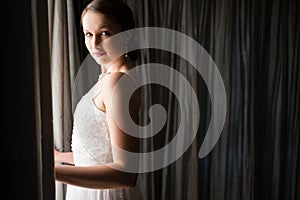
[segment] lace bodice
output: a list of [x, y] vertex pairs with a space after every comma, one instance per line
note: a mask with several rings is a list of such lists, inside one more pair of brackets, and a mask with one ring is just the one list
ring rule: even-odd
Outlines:
[[89, 92], [81, 98], [77, 105], [74, 115], [74, 122], [72, 140], [72, 149], [74, 157], [74, 161], [75, 165], [80, 166], [88, 166], [106, 163], [112, 162], [113, 161], [110, 141], [107, 123], [106, 122], [106, 114], [95, 106], [93, 99], [95, 97], [96, 85], [91, 88]]
[[[74, 162], [76, 166], [91, 166], [113, 162], [113, 159], [111, 147], [111, 142], [109, 136], [108, 126], [106, 120], [106, 114], [95, 106], [93, 99], [96, 95], [95, 91], [96, 91], [97, 84], [90, 89], [90, 91], [85, 95], [84, 95], [78, 103], [74, 115], [74, 122], [71, 147], [73, 152]], [[138, 187], [131, 189], [124, 189], [120, 188], [116, 189], [92, 189], [79, 187], [72, 185], [68, 185], [67, 189], [66, 200], [142, 200], [142, 197]]]

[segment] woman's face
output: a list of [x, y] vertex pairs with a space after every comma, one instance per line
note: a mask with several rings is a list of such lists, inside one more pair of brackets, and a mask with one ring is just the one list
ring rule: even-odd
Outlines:
[[100, 13], [88, 11], [85, 14], [82, 19], [83, 30], [85, 37], [85, 44], [88, 50], [97, 63], [101, 65], [105, 65], [108, 64], [115, 59], [114, 52], [117, 48], [121, 48], [110, 44], [102, 44], [103, 41], [120, 32], [121, 31], [119, 26], [110, 20], [104, 15]]

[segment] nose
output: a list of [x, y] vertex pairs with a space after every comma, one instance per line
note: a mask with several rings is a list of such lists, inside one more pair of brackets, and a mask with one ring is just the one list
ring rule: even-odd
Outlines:
[[102, 41], [101, 37], [97, 36], [94, 36], [92, 40], [92, 47], [95, 48], [99, 47]]

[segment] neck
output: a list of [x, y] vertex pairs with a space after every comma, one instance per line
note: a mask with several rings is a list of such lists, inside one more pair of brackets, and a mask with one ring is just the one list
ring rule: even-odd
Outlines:
[[117, 59], [106, 65], [101, 65], [102, 74], [103, 73], [107, 73], [121, 71], [127, 70], [132, 67], [133, 64], [131, 60], [129, 59], [131, 58], [125, 58], [121, 57]]

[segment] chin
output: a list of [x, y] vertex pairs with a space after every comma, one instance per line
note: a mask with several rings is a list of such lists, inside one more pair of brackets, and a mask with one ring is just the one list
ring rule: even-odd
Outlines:
[[96, 57], [93, 56], [93, 57], [97, 64], [102, 65], [106, 63], [102, 58]]

